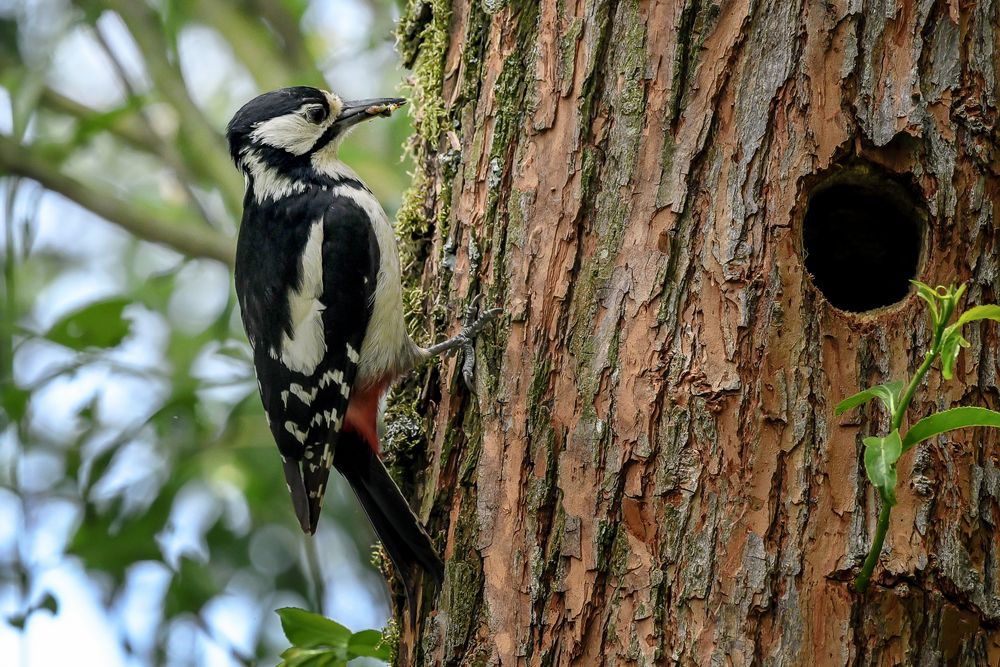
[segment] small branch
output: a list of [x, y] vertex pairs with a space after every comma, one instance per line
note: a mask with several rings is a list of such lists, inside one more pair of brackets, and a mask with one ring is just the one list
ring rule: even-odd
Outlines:
[[[325, 78], [316, 65], [316, 61], [308, 51], [303, 33], [300, 27], [301, 17], [291, 10], [287, 3], [277, 0], [258, 0], [252, 4], [256, 11], [271, 27], [282, 43], [282, 50], [294, 70], [306, 76], [306, 81], [321, 87], [325, 86]], [[252, 68], [255, 60], [245, 61]]]
[[[173, 169], [175, 178], [177, 182], [185, 192], [190, 202], [209, 226], [215, 226], [211, 217], [196, 195], [190, 181], [196, 180], [176, 147], [165, 140], [156, 130], [152, 122], [143, 108], [138, 108], [137, 114], [147, 134], [154, 140], [156, 148], [156, 154], [161, 158]], [[124, 66], [106, 38], [102, 29], [99, 25], [94, 28], [94, 33], [98, 42], [107, 56], [128, 98], [133, 99], [138, 99], [138, 93], [129, 78]]]
[[[110, 121], [104, 129], [139, 150], [150, 153], [158, 154], [158, 146], [135, 119], [130, 116], [123, 116]], [[87, 119], [102, 115], [103, 112], [81, 103], [50, 88], [46, 88], [42, 91], [39, 103], [51, 110], [83, 121]]]
[[[883, 498], [874, 540], [860, 572], [855, 581], [855, 590], [859, 593], [865, 592], [881, 553], [888, 528], [892, 506]], [[937, 353], [937, 347], [940, 336], [936, 332], [934, 340], [935, 347], [929, 352], [908, 385], [892, 416], [890, 432], [899, 429], [916, 389], [930, 368]]]
[[101, 192], [61, 172], [57, 167], [31, 151], [30, 147], [20, 145], [4, 135], [0, 140], [0, 171], [34, 180], [47, 189], [59, 193], [108, 221], [124, 229], [139, 239], [167, 246], [187, 256], [209, 258], [234, 266], [235, 250], [233, 241], [220, 233], [201, 228], [197, 229], [180, 226], [177, 221], [151, 210], [139, 207], [122, 200], [110, 192]]
[[201, 19], [220, 33], [232, 49], [239, 60], [243, 62], [260, 89], [270, 90], [295, 84], [316, 83], [309, 78], [310, 70], [303, 80], [302, 73], [294, 71], [288, 67], [288, 56], [277, 44], [273, 34], [260, 22], [244, 11], [239, 11], [231, 4], [220, 2], [200, 2], [194, 4], [193, 8]]
[[323, 612], [323, 606], [326, 596], [325, 583], [319, 557], [316, 541], [313, 536], [305, 535], [303, 539], [308, 571], [312, 580], [312, 585], [311, 592], [314, 599], [311, 601], [317, 614]]
[[873, 543], [865, 560], [861, 571], [855, 580], [855, 590], [859, 593], [864, 593], [867, 589], [870, 580], [881, 553], [889, 525], [889, 521], [892, 506], [883, 499]]
[[[941, 320], [936, 323], [931, 348], [905, 389], [892, 415], [890, 432], [899, 429], [917, 388], [932, 366], [933, 362], [940, 352], [942, 333], [954, 309], [954, 303], [945, 305]], [[888, 529], [892, 506], [883, 498], [874, 540], [860, 572], [855, 581], [855, 590], [859, 593], [865, 592], [881, 553]]]
[[145, 3], [132, 0], [108, 0], [107, 4], [122, 18], [143, 56], [146, 69], [158, 94], [177, 111], [182, 126], [178, 136], [187, 139], [192, 150], [196, 150], [198, 159], [190, 162], [206, 179], [216, 184], [230, 212], [238, 214], [242, 207], [243, 185], [229, 159], [224, 140], [218, 131], [207, 119], [199, 107], [195, 104], [177, 67], [168, 60], [169, 46], [164, 38], [157, 16]]
[[17, 319], [17, 302], [16, 281], [18, 276], [17, 269], [17, 258], [14, 233], [14, 205], [20, 181], [12, 178], [7, 185], [4, 200], [2, 204], [6, 220], [4, 227], [5, 245], [4, 252], [5, 260], [2, 272], [5, 304], [4, 313], [0, 314], [0, 365], [0, 380], [7, 386], [13, 386], [14, 333]]

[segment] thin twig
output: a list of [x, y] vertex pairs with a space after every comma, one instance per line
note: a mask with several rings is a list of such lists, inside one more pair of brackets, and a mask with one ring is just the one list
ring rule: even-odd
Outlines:
[[20, 144], [5, 136], [0, 136], [0, 171], [34, 180], [47, 189], [59, 193], [111, 223], [124, 229], [137, 238], [169, 247], [186, 256], [214, 259], [233, 267], [235, 259], [235, 247], [232, 239], [210, 229], [184, 227], [176, 220], [154, 210], [145, 208], [123, 200], [106, 190], [95, 188], [61, 172], [58, 168], [29, 147]]
[[[263, 19], [279, 37], [282, 43], [283, 51], [291, 65], [292, 69], [306, 76], [306, 81], [320, 85], [326, 80], [316, 65], [316, 61], [309, 52], [301, 28], [301, 17], [289, 8], [291, 3], [282, 2], [277, 0], [258, 0], [253, 3], [255, 13]], [[252, 68], [254, 60], [246, 64]]]
[[[157, 153], [174, 171], [175, 179], [186, 193], [189, 200], [198, 211], [205, 223], [212, 227], [219, 227], [199, 200], [190, 183], [192, 176], [180, 153], [157, 132], [144, 107], [139, 107], [136, 114], [145, 130], [155, 143]], [[101, 27], [97, 25], [94, 32], [96, 38], [112, 65], [127, 97], [133, 99], [138, 99], [139, 95], [131, 81], [122, 63], [107, 39]]]
[[[110, 119], [103, 129], [124, 141], [137, 150], [154, 154], [159, 154], [159, 146], [132, 116], [124, 116]], [[44, 88], [39, 99], [39, 104], [55, 112], [70, 116], [78, 120], [82, 121], [102, 115], [102, 111], [79, 102], [50, 88]]]
[[325, 583], [323, 576], [318, 553], [315, 536], [304, 535], [303, 540], [308, 569], [312, 582], [311, 592], [313, 599], [311, 602], [316, 613], [323, 613], [323, 604], [326, 598]]
[[277, 42], [274, 35], [257, 16], [233, 4], [222, 2], [195, 2], [192, 7], [200, 18], [215, 29], [224, 37], [238, 59], [244, 63], [260, 89], [269, 90], [296, 84], [318, 84], [314, 76], [315, 66], [303, 71], [296, 67], [289, 67], [289, 55]]
[[107, 0], [106, 4], [118, 14], [127, 26], [144, 59], [146, 70], [158, 94], [174, 108], [179, 116], [182, 130], [179, 134], [198, 150], [199, 160], [191, 165], [200, 170], [204, 177], [218, 186], [228, 209], [236, 216], [242, 208], [243, 184], [230, 162], [223, 138], [217, 129], [208, 120], [193, 100], [177, 66], [167, 58], [172, 51], [165, 38], [157, 16], [152, 8], [145, 3], [132, 0]]

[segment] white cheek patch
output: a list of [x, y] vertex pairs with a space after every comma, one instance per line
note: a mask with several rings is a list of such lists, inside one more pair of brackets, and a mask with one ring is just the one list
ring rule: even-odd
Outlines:
[[281, 345], [281, 360], [284, 365], [293, 371], [312, 376], [326, 352], [325, 334], [322, 313], [325, 307], [318, 298], [322, 295], [323, 280], [322, 257], [323, 231], [323, 221], [321, 217], [312, 225], [301, 261], [301, 284], [299, 288], [289, 290], [288, 299], [292, 324], [292, 336], [283, 333]]
[[341, 100], [337, 95], [328, 92], [324, 92], [327, 99], [331, 118], [336, 118], [342, 110], [343, 104]]
[[309, 151], [325, 130], [327, 124], [315, 125], [307, 120], [297, 112], [293, 112], [258, 123], [250, 136], [252, 140], [277, 148], [285, 150], [295, 155], [302, 155]]

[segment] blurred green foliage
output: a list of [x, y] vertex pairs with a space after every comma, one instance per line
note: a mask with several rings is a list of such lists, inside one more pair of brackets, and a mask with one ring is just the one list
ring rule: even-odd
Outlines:
[[[16, 518], [16, 531], [0, 534], [0, 590], [18, 601], [7, 623], [22, 630], [36, 611], [59, 612], [58, 598], [38, 583], [46, 568], [77, 561], [97, 586], [111, 622], [137, 591], [137, 565], [154, 563], [167, 579], [150, 637], [137, 637], [125, 628], [116, 629], [124, 654], [142, 663], [199, 662], [198, 654], [176, 653], [181, 628], [194, 627], [238, 663], [273, 662], [284, 647], [272, 609], [290, 601], [322, 611], [324, 584], [353, 572], [379, 605], [381, 580], [368, 563], [372, 535], [349, 494], [333, 494], [314, 554], [298, 533], [270, 434], [264, 422], [229, 274], [244, 185], [230, 162], [221, 131], [236, 108], [256, 92], [288, 85], [381, 81], [371, 94], [396, 92], [400, 76], [391, 38], [396, 7], [390, 0], [310, 3], [303, 0], [164, 0], [155, 3], [129, 0], [24, 1], [0, 6], [0, 117], [9, 119], [0, 136], [3, 265], [0, 314], [0, 512]], [[358, 130], [341, 152], [393, 213], [409, 178], [400, 150], [411, 130], [405, 113]], [[204, 611], [229, 595], [255, 603], [249, 647], [227, 639]], [[333, 26], [341, 11], [353, 36], [346, 50]], [[85, 230], [75, 239], [60, 231], [62, 216]], [[32, 546], [42, 535], [59, 546], [42, 556]], [[324, 548], [343, 544], [336, 527], [353, 547], [328, 554]]]

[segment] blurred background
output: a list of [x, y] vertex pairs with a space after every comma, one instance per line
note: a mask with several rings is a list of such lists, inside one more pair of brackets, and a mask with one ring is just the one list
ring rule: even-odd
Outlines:
[[[2, 265], [0, 300], [0, 665], [206, 665], [275, 664], [286, 643], [274, 608], [296, 605], [324, 613], [354, 630], [384, 627], [389, 611], [385, 580], [371, 565], [372, 534], [350, 491], [339, 482], [331, 489], [313, 550], [297, 528], [276, 451], [264, 421], [233, 292], [230, 261], [243, 195], [243, 180], [231, 165], [221, 132], [236, 109], [258, 92], [289, 85], [318, 85], [352, 98], [397, 94], [404, 76], [394, 49], [393, 24], [401, 8], [392, 0], [0, 0], [0, 206]], [[402, 147], [410, 131], [405, 112], [361, 127], [344, 145], [341, 156], [369, 183], [392, 217], [409, 180]]]

